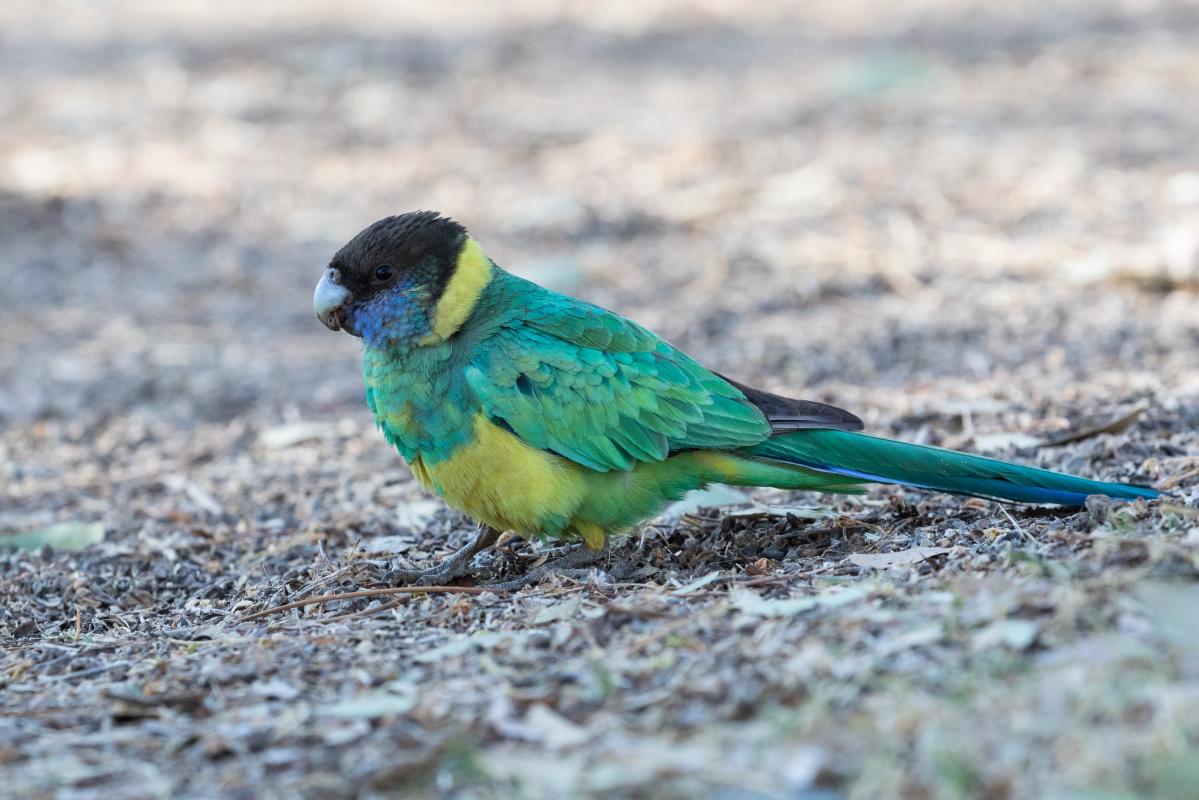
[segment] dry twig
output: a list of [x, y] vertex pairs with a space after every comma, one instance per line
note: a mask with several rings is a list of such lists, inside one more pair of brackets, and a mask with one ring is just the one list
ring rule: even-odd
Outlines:
[[321, 595], [294, 601], [252, 613], [241, 618], [238, 622], [246, 622], [308, 605], [364, 597], [382, 596], [399, 594], [481, 594], [489, 592], [504, 593], [498, 590], [476, 587], [437, 586], [417, 587], [384, 587]]

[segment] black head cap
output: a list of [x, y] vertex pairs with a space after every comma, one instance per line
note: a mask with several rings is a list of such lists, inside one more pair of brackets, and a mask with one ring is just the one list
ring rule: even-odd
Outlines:
[[375, 222], [357, 234], [333, 256], [329, 266], [339, 271], [343, 286], [359, 299], [364, 299], [374, 293], [386, 281], [380, 281], [376, 273], [380, 266], [389, 265], [396, 275], [417, 271], [434, 300], [439, 296], [452, 275], [458, 254], [468, 234], [461, 224], [434, 211], [416, 211], [384, 218]]

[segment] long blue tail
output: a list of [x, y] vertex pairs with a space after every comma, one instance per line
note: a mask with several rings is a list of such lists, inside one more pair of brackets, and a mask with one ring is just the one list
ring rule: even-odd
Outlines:
[[1150, 487], [1098, 481], [929, 446], [910, 444], [848, 431], [819, 429], [797, 431], [776, 436], [748, 450], [753, 455], [865, 481], [903, 485], [918, 488], [1021, 502], [1081, 506], [1089, 495], [1104, 495], [1118, 499], [1155, 498], [1161, 494]]

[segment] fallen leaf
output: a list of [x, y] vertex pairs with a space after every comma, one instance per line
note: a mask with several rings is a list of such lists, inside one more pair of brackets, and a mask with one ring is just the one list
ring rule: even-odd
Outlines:
[[297, 698], [301, 694], [300, 690], [284, 680], [276, 678], [271, 680], [255, 682], [251, 687], [251, 691], [256, 695], [264, 698], [288, 701]]
[[1068, 432], [1060, 436], [1045, 441], [1042, 446], [1053, 447], [1075, 442], [1103, 434], [1113, 434], [1122, 432], [1138, 420], [1148, 407], [1147, 403], [1141, 403], [1125, 414], [1101, 425], [1086, 428], [1072, 432]]
[[344, 719], [374, 719], [386, 716], [401, 715], [406, 713], [416, 706], [417, 694], [413, 686], [389, 685], [388, 687], [365, 692], [357, 696], [320, 707], [316, 710], [320, 715]]
[[483, 649], [487, 649], [501, 642], [519, 638], [518, 634], [511, 632], [477, 631], [469, 636], [453, 639], [444, 644], [429, 650], [419, 652], [412, 656], [413, 660], [422, 663], [437, 663], [464, 655], [477, 646]]
[[743, 504], [751, 501], [748, 494], [724, 484], [712, 484], [706, 489], [689, 491], [683, 498], [667, 507], [654, 521], [661, 523], [675, 522], [684, 515], [693, 514], [702, 508], [713, 508]]
[[1001, 646], [1018, 651], [1026, 650], [1034, 643], [1039, 634], [1039, 625], [1033, 621], [1017, 619], [1005, 619], [994, 622], [974, 634], [971, 643], [972, 650], [979, 651]]
[[533, 619], [533, 624], [542, 624], [559, 621], [575, 619], [578, 615], [582, 600], [582, 596], [575, 594], [561, 601], [555, 602], [541, 609]]
[[523, 721], [524, 727], [534, 734], [547, 746], [554, 749], [568, 748], [582, 744], [591, 737], [586, 729], [570, 721], [543, 704], [535, 704], [528, 710]]
[[835, 588], [820, 594], [788, 599], [768, 599], [755, 592], [743, 588], [739, 588], [730, 593], [733, 607], [742, 613], [750, 616], [765, 617], [784, 617], [819, 608], [830, 609], [841, 607], [867, 597], [875, 588], [871, 584], [856, 584], [848, 586]]
[[57, 550], [79, 550], [104, 539], [104, 526], [100, 523], [80, 523], [70, 522], [51, 525], [46, 527], [9, 535], [0, 535], [0, 547], [11, 547], [23, 550], [36, 550], [47, 545]]
[[163, 485], [175, 492], [182, 492], [198, 507], [204, 512], [217, 516], [225, 515], [225, 510], [219, 501], [209, 492], [198, 484], [181, 475], [168, 475], [162, 478]]
[[332, 437], [335, 432], [334, 425], [330, 423], [310, 422], [299, 422], [273, 427], [262, 431], [258, 436], [258, 443], [262, 446], [269, 449], [284, 449], [308, 441]]
[[979, 452], [986, 453], [1010, 449], [1028, 449], [1038, 447], [1043, 444], [1043, 440], [1035, 436], [1021, 432], [999, 432], [987, 434], [978, 434], [972, 437], [973, 449]]
[[677, 596], [685, 595], [691, 593], [712, 583], [721, 577], [721, 573], [717, 570], [709, 573], [700, 578], [689, 583], [674, 590], [671, 594]]
[[726, 516], [735, 518], [792, 517], [811, 520], [824, 519], [835, 516], [834, 512], [822, 508], [798, 506], [777, 506], [755, 505], [746, 509], [740, 509], [728, 512]]
[[877, 651], [881, 655], [892, 655], [906, 650], [931, 644], [941, 641], [944, 637], [944, 632], [942, 624], [938, 622], [903, 632], [898, 635], [882, 641]]
[[445, 508], [442, 502], [430, 499], [416, 499], [396, 506], [396, 520], [399, 527], [414, 532], [419, 532], [425, 529], [439, 511]]
[[403, 553], [412, 548], [416, 542], [409, 536], [403, 535], [388, 535], [375, 537], [361, 543], [364, 552], [371, 553]]
[[900, 551], [873, 554], [859, 553], [847, 555], [847, 560], [858, 566], [874, 569], [884, 569], [896, 566], [915, 564], [934, 556], [950, 553], [952, 548], [936, 547], [918, 547]]
[[1009, 449], [1026, 450], [1041, 447], [1052, 447], [1059, 446], [1104, 434], [1113, 434], [1121, 432], [1133, 424], [1147, 409], [1147, 404], [1143, 403], [1135, 407], [1129, 412], [1103, 424], [1064, 433], [1056, 437], [1045, 439], [1025, 433], [1014, 431], [985, 434], [978, 434], [972, 437], [973, 448], [979, 452], [986, 453]]

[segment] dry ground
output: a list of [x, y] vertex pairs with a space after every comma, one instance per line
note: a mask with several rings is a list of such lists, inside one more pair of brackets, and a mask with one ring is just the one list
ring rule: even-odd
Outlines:
[[[1189, 2], [836, 2], [783, 5], [655, 0], [613, 4], [70, 3], [17, 1], [0, 10], [0, 535], [56, 528], [102, 540], [78, 551], [31, 546], [0, 558], [0, 795], [61, 798], [246, 797], [1191, 798], [1199, 785], [1199, 149], [1199, 8]], [[310, 289], [333, 249], [377, 216], [418, 207], [440, 208], [466, 222], [502, 265], [645, 322], [725, 374], [853, 408], [882, 434], [996, 453], [1035, 464], [1175, 489], [1167, 501], [1050, 512], [885, 489], [852, 500], [765, 492], [681, 511], [620, 546], [604, 574], [552, 581], [513, 596], [441, 594], [334, 601], [243, 622], [244, 615], [302, 597], [385, 584], [395, 558], [429, 560], [464, 540], [469, 523], [425, 498], [371, 426], [362, 398], [356, 341], [321, 328], [310, 311]], [[1036, 443], [1118, 417], [1140, 404], [1147, 409], [1126, 429], [1046, 448]], [[482, 565], [495, 575], [525, 569], [538, 553], [516, 543]], [[928, 559], [881, 569], [857, 557], [939, 547]]]

